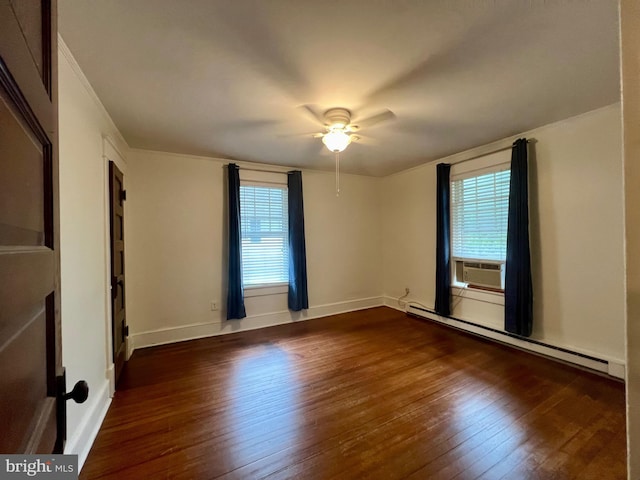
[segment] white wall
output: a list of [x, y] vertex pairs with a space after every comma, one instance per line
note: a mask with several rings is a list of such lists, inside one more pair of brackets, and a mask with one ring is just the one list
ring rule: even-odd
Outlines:
[[[534, 328], [532, 338], [551, 344], [624, 364], [625, 355], [623, 225], [620, 105], [614, 105], [521, 134], [538, 140], [530, 151], [530, 215], [532, 264], [534, 287]], [[435, 289], [435, 166], [439, 160], [383, 179], [382, 235], [383, 241], [383, 286], [386, 296], [394, 298], [404, 295], [404, 287], [411, 287], [410, 298], [433, 308]], [[474, 295], [467, 291], [465, 296], [485, 299], [462, 298], [452, 315], [481, 325], [502, 329], [504, 311], [502, 295]], [[476, 149], [441, 160], [451, 164], [511, 143], [510, 138], [495, 144]]]
[[640, 479], [640, 207], [640, 112], [640, 4], [634, 0], [621, 0], [621, 37], [622, 91], [625, 175], [626, 280], [627, 330], [627, 421], [629, 479]]
[[[80, 453], [80, 465], [84, 461], [109, 402], [109, 373], [112, 366], [110, 350], [110, 329], [108, 293], [108, 244], [106, 171], [105, 148], [114, 153], [126, 151], [127, 147], [78, 67], [63, 41], [59, 38], [59, 114], [60, 188], [61, 284], [62, 340], [63, 362], [67, 370], [67, 388], [71, 389], [77, 380], [87, 380], [90, 390], [89, 398], [83, 405], [68, 402], [68, 434], [66, 453]], [[104, 140], [104, 135], [110, 135], [112, 144]]]
[[[130, 193], [126, 204], [129, 227], [127, 238], [128, 319], [136, 348], [143, 346], [237, 330], [254, 328], [380, 304], [382, 291], [379, 259], [381, 255], [379, 224], [379, 179], [352, 175], [341, 175], [341, 196], [336, 198], [333, 173], [304, 170], [303, 178], [308, 277], [310, 310], [302, 313], [288, 313], [286, 293], [245, 298], [247, 318], [227, 322], [225, 314], [227, 265], [226, 260], [226, 188], [225, 161], [209, 158], [134, 150], [129, 155], [127, 182]], [[215, 300], [222, 306], [219, 311], [211, 311], [210, 302]]]

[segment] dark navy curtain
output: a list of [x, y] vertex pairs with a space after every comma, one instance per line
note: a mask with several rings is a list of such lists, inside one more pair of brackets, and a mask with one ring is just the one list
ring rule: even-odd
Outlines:
[[304, 229], [304, 216], [302, 182], [302, 175], [300, 171], [290, 171], [288, 174], [288, 222], [289, 244], [289, 276], [288, 299], [288, 306], [290, 310], [297, 311], [308, 308], [307, 274], [306, 267], [306, 253]]
[[227, 305], [227, 320], [234, 319], [240, 319], [246, 317], [246, 313], [244, 303], [242, 277], [241, 250], [240, 182], [239, 175], [239, 167], [235, 164], [227, 164], [228, 182], [228, 217], [229, 221], [228, 230], [229, 235], [228, 242], [229, 249], [228, 262], [228, 282]]
[[532, 332], [533, 312], [533, 296], [529, 236], [528, 164], [527, 139], [518, 139], [514, 144], [512, 150], [509, 197], [506, 261], [505, 282], [505, 331], [523, 336], [530, 336]]
[[451, 166], [448, 164], [437, 164], [437, 203], [436, 205], [437, 213], [436, 236], [437, 234], [436, 249], [436, 282], [435, 309], [436, 313], [442, 316], [449, 316], [451, 313], [451, 276], [450, 253], [450, 172]]

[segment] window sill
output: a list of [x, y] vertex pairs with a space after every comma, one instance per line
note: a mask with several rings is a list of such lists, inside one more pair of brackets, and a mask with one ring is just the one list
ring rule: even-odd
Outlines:
[[244, 298], [251, 297], [265, 296], [279, 294], [284, 294], [288, 293], [288, 283], [280, 283], [278, 284], [260, 285], [244, 287]]
[[457, 283], [453, 283], [451, 286], [452, 291], [451, 293], [455, 300], [462, 298], [469, 300], [473, 300], [478, 301], [500, 305], [504, 305], [504, 292], [486, 290], [469, 286], [465, 288], [465, 284]]

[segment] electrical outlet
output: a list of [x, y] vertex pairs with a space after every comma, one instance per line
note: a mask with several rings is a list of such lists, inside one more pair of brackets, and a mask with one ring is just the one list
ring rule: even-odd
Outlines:
[[405, 287], [405, 295], [409, 295], [410, 293], [410, 289], [409, 287]]
[[219, 310], [219, 305], [218, 301], [214, 300], [212, 301], [211, 302], [211, 309], [212, 311], [216, 311]]

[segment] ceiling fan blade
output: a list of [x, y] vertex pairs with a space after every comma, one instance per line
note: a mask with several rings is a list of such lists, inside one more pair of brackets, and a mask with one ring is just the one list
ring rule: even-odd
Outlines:
[[399, 121], [393, 124], [392, 132], [407, 135], [416, 135], [426, 137], [446, 138], [458, 135], [466, 137], [473, 134], [474, 130], [478, 131], [476, 127], [471, 123], [463, 121], [446, 121], [439, 118], [421, 118], [417, 116], [403, 115]]
[[266, 120], [247, 120], [229, 121], [212, 126], [214, 130], [221, 131], [254, 130], [268, 127], [276, 125], [283, 122], [276, 120], [264, 119]]
[[[474, 24], [454, 36], [455, 40], [450, 43], [440, 50], [432, 52], [420, 62], [407, 70], [399, 73], [364, 96], [365, 101], [370, 104], [384, 101], [394, 95], [406, 95], [406, 90], [417, 88], [425, 89], [428, 82], [432, 81], [437, 77], [444, 77], [451, 78], [452, 73], [463, 70], [470, 71], [471, 66], [485, 61], [488, 53], [494, 52], [498, 47], [502, 53], [508, 45], [496, 45], [500, 38], [490, 33], [504, 29], [503, 20], [498, 16], [493, 15], [477, 19]], [[473, 55], [468, 54], [473, 51]]]
[[306, 104], [304, 105], [300, 105], [298, 108], [305, 112], [310, 119], [314, 122], [324, 127], [326, 125], [324, 117], [319, 113], [314, 105]]
[[269, 22], [266, 2], [253, 4], [250, 9], [246, 2], [209, 2], [217, 19], [216, 26], [222, 29], [224, 35], [229, 41], [224, 45], [244, 61], [247, 67], [259, 73], [289, 96], [295, 101], [302, 101], [307, 98], [310, 87], [310, 82], [301, 66], [291, 55], [287, 47], [280, 39], [280, 33], [273, 22]]
[[396, 118], [396, 115], [391, 111], [387, 109], [382, 112], [372, 116], [359, 120], [353, 122], [354, 126], [361, 128], [366, 127], [370, 127], [376, 124], [386, 121], [392, 120]]
[[320, 138], [325, 135], [323, 134], [325, 133], [315, 132], [306, 132], [304, 133], [285, 134], [277, 135], [278, 139], [279, 138], [302, 137], [316, 138]]
[[379, 141], [373, 138], [368, 136], [364, 136], [358, 133], [358, 134], [353, 136], [352, 142], [355, 144], [365, 145], [370, 146], [375, 146], [380, 145]]

